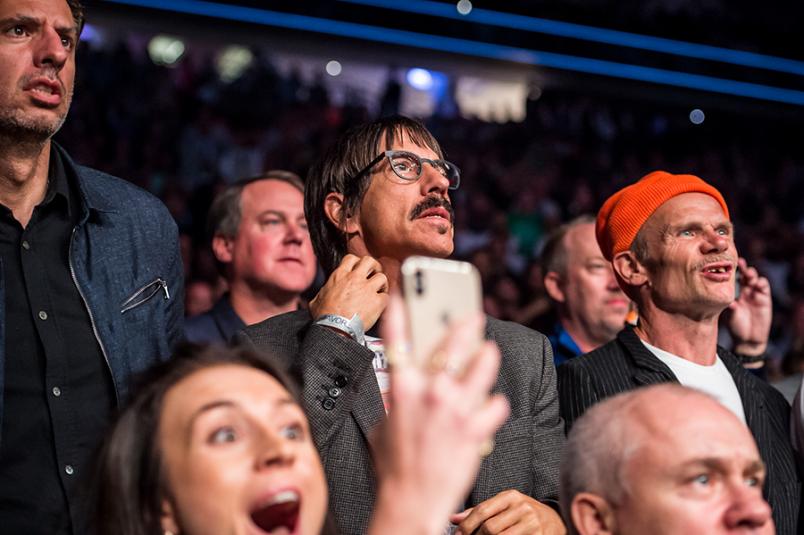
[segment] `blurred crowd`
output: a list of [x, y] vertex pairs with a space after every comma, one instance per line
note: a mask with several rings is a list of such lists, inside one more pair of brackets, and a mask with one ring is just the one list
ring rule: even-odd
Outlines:
[[[694, 173], [717, 186], [727, 199], [736, 228], [738, 250], [771, 281], [774, 299], [774, 318], [769, 363], [771, 377], [796, 373], [804, 367], [804, 248], [800, 246], [804, 225], [804, 161], [796, 147], [795, 121], [706, 108], [706, 121], [696, 125], [688, 119], [692, 105], [654, 101], [646, 88], [644, 99], [583, 94], [567, 89], [546, 88], [532, 93], [524, 122], [497, 124], [454, 115], [437, 115], [425, 121], [451, 160], [462, 168], [462, 186], [453, 196], [456, 214], [456, 257], [470, 260], [482, 271], [487, 312], [501, 319], [511, 319], [546, 332], [555, 321], [543, 288], [539, 255], [546, 234], [561, 223], [584, 213], [595, 213], [607, 195], [655, 168]], [[262, 54], [238, 80], [226, 83], [217, 75], [212, 58], [187, 58], [172, 68], [156, 67], [144, 52], [121, 44], [105, 48], [81, 47], [78, 52], [79, 71], [72, 113], [56, 138], [80, 163], [126, 178], [160, 196], [179, 225], [185, 265], [188, 316], [205, 311], [223, 291], [205, 231], [206, 214], [213, 196], [225, 185], [268, 169], [287, 169], [304, 177], [310, 164], [344, 129], [378, 115], [379, 104], [361, 101], [357, 92], [339, 106], [332, 103], [322, 79], [306, 80], [298, 73], [282, 74]], [[399, 101], [382, 102], [383, 113], [397, 111]]]

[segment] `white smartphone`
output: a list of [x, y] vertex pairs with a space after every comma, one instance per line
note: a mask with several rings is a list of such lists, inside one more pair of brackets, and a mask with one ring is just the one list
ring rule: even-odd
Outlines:
[[[401, 268], [403, 293], [406, 306], [412, 346], [411, 351], [414, 366], [429, 367], [429, 359], [453, 323], [482, 311], [482, 291], [479, 273], [474, 266], [466, 262], [419, 256], [413, 256], [404, 261]], [[484, 335], [480, 331], [475, 345], [465, 357], [469, 358], [478, 348]], [[464, 363], [450, 363], [461, 367]]]

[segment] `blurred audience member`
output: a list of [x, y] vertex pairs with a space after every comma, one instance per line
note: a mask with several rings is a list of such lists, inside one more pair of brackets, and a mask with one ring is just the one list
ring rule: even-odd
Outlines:
[[557, 366], [569, 359], [591, 351], [611, 341], [624, 326], [629, 307], [629, 300], [619, 287], [610, 262], [605, 259], [595, 237], [595, 219], [591, 216], [580, 216], [552, 232], [542, 250], [542, 263], [544, 275], [544, 287], [557, 308], [558, 323], [549, 337], [553, 350], [554, 361]]
[[304, 214], [303, 195], [303, 184], [297, 175], [284, 171], [271, 171], [256, 177], [245, 180], [228, 187], [216, 197], [211, 207], [208, 220], [213, 252], [228, 286], [228, 293], [221, 297], [210, 311], [186, 320], [186, 336], [189, 341], [226, 343], [238, 330], [278, 314], [295, 310], [299, 307], [301, 293], [310, 286], [315, 276], [316, 264]]
[[[332, 523], [326, 519], [327, 487], [316, 446], [295, 387], [271, 359], [247, 350], [187, 345], [172, 360], [151, 370], [131, 404], [123, 411], [100, 453], [96, 486], [96, 534], [140, 535], [149, 534], [217, 535], [223, 533], [292, 533], [302, 535], [335, 534]], [[505, 420], [509, 410], [503, 395], [489, 395], [500, 360], [499, 350], [489, 342], [469, 362], [466, 374], [460, 378], [401, 365], [391, 376], [393, 412], [381, 430], [375, 449], [379, 478], [378, 498], [368, 535], [442, 535], [446, 519], [471, 486], [481, 461], [478, 452]], [[482, 322], [477, 318], [456, 328], [444, 345], [452, 357], [463, 359]], [[406, 347], [404, 315], [400, 301], [390, 305], [384, 335], [396, 347]], [[466, 410], [467, 398], [476, 401], [471, 411]]]
[[213, 285], [204, 280], [197, 279], [187, 282], [185, 294], [185, 312], [188, 317], [197, 316], [210, 310], [215, 303], [215, 291]]
[[567, 524], [572, 526], [571, 532], [581, 535], [655, 534], [660, 535], [711, 535], [749, 533], [771, 535], [775, 533], [769, 505], [761, 496], [767, 470], [749, 430], [731, 411], [709, 396], [693, 389], [668, 384], [652, 386], [612, 397], [593, 407], [577, 420], [569, 435], [561, 470], [561, 501]]
[[[446, 257], [453, 252], [453, 213], [449, 192], [460, 186], [459, 168], [445, 160], [438, 142], [420, 122], [398, 115], [362, 125], [341, 136], [309, 173], [304, 201], [314, 246], [328, 279], [307, 310], [283, 315], [245, 329], [242, 340], [278, 356], [299, 376], [316, 443], [320, 448], [330, 486], [330, 505], [338, 525], [345, 533], [364, 533], [377, 495], [369, 435], [384, 419], [389, 406], [388, 363], [385, 340], [368, 333], [385, 311], [389, 289], [398, 289], [401, 263], [411, 255]], [[563, 442], [552, 363], [543, 361], [547, 338], [522, 326], [489, 318], [485, 336], [498, 344], [503, 355], [496, 389], [510, 397], [512, 407], [511, 434], [500, 433], [465, 503], [469, 508], [452, 518], [464, 535], [478, 530], [496, 534], [507, 529], [549, 534], [565, 532], [556, 510], [539, 500], [553, 501], [557, 495], [558, 461]]]
[[[702, 390], [721, 402], [751, 429], [768, 472], [765, 495], [773, 510], [774, 522], [780, 534], [796, 534], [801, 496], [801, 485], [789, 439], [789, 405], [779, 392], [744, 369], [738, 357], [717, 345], [718, 318], [725, 309], [731, 309], [731, 330], [736, 340], [735, 351], [759, 358], [765, 351], [771, 320], [771, 296], [768, 282], [737, 256], [728, 209], [719, 191], [696, 176], [656, 171], [609, 197], [597, 217], [597, 238], [604, 256], [611, 262], [626, 294], [638, 305], [639, 323], [635, 328], [626, 327], [615, 340], [583, 356], [572, 359], [558, 368], [561, 407], [568, 429], [585, 410], [606, 397], [650, 383], [675, 382]], [[735, 282], [740, 277], [740, 296], [735, 300]]]
[[116, 406], [127, 398], [130, 375], [170, 356], [171, 346], [181, 338], [183, 315], [183, 279], [176, 224], [162, 203], [130, 183], [74, 163], [66, 151], [51, 139], [66, 119], [73, 97], [77, 47], [84, 24], [83, 8], [78, 0], [12, 0], [0, 2], [0, 262], [0, 415], [2, 436], [0, 454], [0, 524], [4, 533], [43, 535], [86, 533], [86, 505], [80, 482], [88, 474], [92, 455]]
[[792, 312], [790, 324], [785, 326], [786, 336], [786, 350], [780, 366], [781, 378], [772, 383], [791, 403], [804, 373], [804, 297], [795, 297], [792, 302]]

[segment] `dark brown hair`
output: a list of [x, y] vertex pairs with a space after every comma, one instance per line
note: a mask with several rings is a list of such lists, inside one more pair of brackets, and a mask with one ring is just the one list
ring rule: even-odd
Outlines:
[[305, 193], [305, 214], [314, 250], [324, 272], [328, 275], [337, 267], [347, 251], [345, 234], [330, 221], [324, 212], [325, 200], [329, 193], [336, 192], [344, 196], [344, 205], [341, 214], [344, 219], [357, 211], [371, 179], [371, 174], [367, 173], [355, 179], [355, 175], [365, 168], [379, 154], [381, 143], [389, 148], [404, 135], [415, 144], [430, 149], [443, 159], [443, 153], [437, 141], [421, 122], [404, 116], [389, 116], [353, 128], [342, 135], [332, 147], [311, 168], [307, 177]]
[[67, 3], [71, 11], [72, 16], [77, 26], [79, 36], [83, 28], [85, 21], [85, 17], [84, 8], [80, 0], [67, 0]]
[[[300, 396], [293, 383], [274, 360], [249, 349], [185, 344], [178, 348], [171, 360], [157, 365], [140, 378], [139, 386], [131, 402], [122, 412], [107, 437], [100, 451], [94, 482], [94, 496], [95, 514], [94, 530], [96, 534], [137, 535], [161, 535], [162, 502], [166, 495], [162, 457], [157, 444], [159, 424], [165, 395], [174, 386], [185, 378], [203, 369], [226, 364], [242, 365], [262, 371], [274, 378], [298, 401]], [[324, 529], [325, 534], [332, 527], [329, 519]]]

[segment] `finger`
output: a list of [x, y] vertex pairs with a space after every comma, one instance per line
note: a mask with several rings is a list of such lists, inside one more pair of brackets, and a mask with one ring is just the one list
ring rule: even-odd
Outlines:
[[491, 534], [512, 533], [534, 533], [539, 523], [534, 512], [527, 503], [521, 502], [520, 503], [512, 504], [509, 507], [484, 521], [482, 531]]
[[356, 274], [362, 275], [366, 278], [372, 277], [371, 276], [376, 273], [381, 273], [383, 270], [382, 265], [374, 258], [369, 255], [362, 257], [352, 270]]
[[769, 280], [765, 277], [759, 277], [757, 281], [754, 285], [754, 290], [760, 293], [768, 295], [771, 293]]
[[384, 273], [376, 272], [368, 277], [369, 284], [369, 288], [373, 289], [377, 293], [387, 293], [389, 288], [387, 276]]
[[462, 372], [477, 351], [482, 340], [485, 317], [479, 313], [473, 313], [467, 317], [451, 324], [448, 332], [443, 343], [443, 350], [446, 356], [446, 364], [448, 368]]
[[482, 407], [478, 409], [472, 420], [472, 424], [475, 428], [478, 442], [485, 441], [491, 439], [507, 419], [510, 413], [510, 405], [506, 397], [500, 393], [490, 398]]
[[343, 258], [341, 262], [336, 270], [342, 273], [347, 273], [353, 271], [355, 266], [360, 262], [361, 258], [355, 255], [351, 254], [346, 254]]
[[454, 524], [459, 524], [472, 512], [473, 508], [469, 508], [461, 512], [450, 515], [449, 521]]
[[501, 358], [500, 351], [494, 342], [488, 341], [483, 344], [480, 350], [469, 362], [464, 374], [462, 381], [464, 387], [467, 392], [480, 393], [488, 393], [497, 381]]
[[746, 267], [742, 272], [743, 275], [741, 283], [745, 286], [751, 286], [756, 283], [759, 278], [758, 272], [755, 268], [751, 267]]
[[476, 529], [480, 528], [486, 520], [498, 514], [509, 506], [513, 498], [513, 494], [508, 492], [502, 492], [487, 500], [476, 505], [465, 519], [459, 523], [459, 528], [463, 534], [472, 534]]

